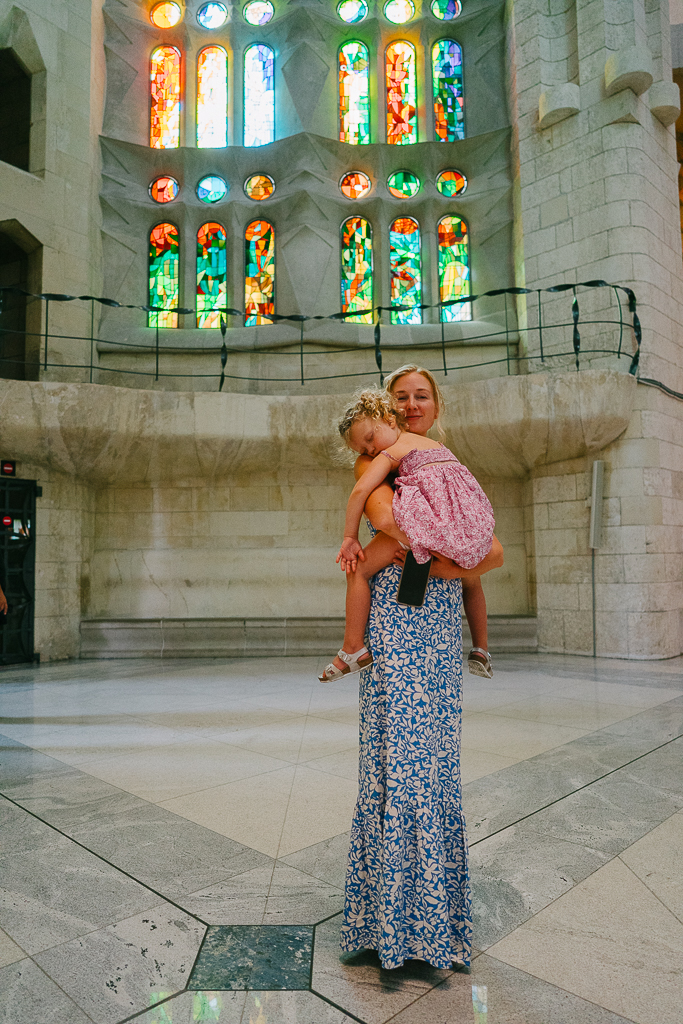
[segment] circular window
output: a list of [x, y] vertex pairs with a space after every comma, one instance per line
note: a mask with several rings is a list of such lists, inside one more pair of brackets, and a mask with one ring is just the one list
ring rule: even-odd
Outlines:
[[207, 29], [216, 29], [222, 27], [228, 19], [228, 12], [227, 8], [223, 3], [217, 2], [210, 2], [201, 6], [197, 14], [197, 20], [201, 26]]
[[243, 15], [246, 21], [252, 25], [265, 25], [273, 18], [274, 12], [273, 4], [268, 0], [251, 0], [243, 7]]
[[255, 174], [246, 179], [244, 186], [244, 191], [248, 198], [257, 201], [265, 200], [271, 196], [275, 189], [275, 185], [274, 181], [270, 176], [262, 174]]
[[341, 0], [337, 7], [337, 12], [341, 20], [349, 24], [353, 24], [361, 22], [368, 15], [368, 6], [365, 0]]
[[384, 7], [384, 14], [387, 19], [395, 24], [403, 24], [411, 20], [415, 13], [415, 7], [412, 0], [388, 0]]
[[199, 181], [196, 191], [199, 199], [203, 202], [210, 204], [218, 202], [225, 197], [228, 192], [228, 186], [224, 179], [219, 176], [211, 175], [203, 178]]
[[396, 198], [410, 198], [417, 194], [421, 186], [420, 178], [412, 172], [406, 170], [395, 172], [388, 177], [387, 186], [390, 194]]
[[439, 20], [448, 21], [452, 20], [458, 17], [462, 10], [462, 5], [461, 0], [432, 0], [431, 7], [432, 14]]
[[365, 173], [358, 171], [353, 171], [346, 174], [342, 177], [339, 183], [340, 190], [345, 197], [352, 200], [356, 200], [361, 198], [368, 194], [371, 188], [371, 182], [369, 178]]
[[451, 197], [463, 194], [467, 187], [467, 180], [463, 173], [455, 169], [449, 169], [441, 172], [437, 175], [436, 182], [436, 187], [441, 194], [447, 197]]
[[153, 7], [150, 13], [150, 18], [153, 24], [159, 28], [171, 28], [178, 24], [182, 18], [182, 10], [178, 3], [168, 0], [164, 0], [164, 2], [158, 3]]
[[179, 185], [176, 179], [170, 176], [160, 176], [149, 185], [149, 193], [152, 199], [158, 203], [166, 203], [170, 202], [176, 198], [179, 192]]

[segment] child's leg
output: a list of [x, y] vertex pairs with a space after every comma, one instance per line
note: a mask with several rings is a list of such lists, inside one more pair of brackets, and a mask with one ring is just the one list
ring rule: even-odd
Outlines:
[[[463, 605], [470, 630], [473, 647], [488, 652], [487, 614], [485, 597], [480, 577], [471, 577], [462, 579], [463, 591]], [[491, 678], [492, 672], [490, 658], [477, 652], [473, 652], [468, 659], [470, 673]]]

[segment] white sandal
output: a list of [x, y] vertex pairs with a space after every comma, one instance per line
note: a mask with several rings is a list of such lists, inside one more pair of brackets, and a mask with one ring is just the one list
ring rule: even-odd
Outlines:
[[345, 676], [359, 672], [363, 669], [369, 667], [373, 662], [373, 655], [364, 647], [353, 654], [348, 654], [343, 649], [339, 649], [338, 656], [344, 662], [347, 667], [340, 669], [332, 663], [328, 664], [321, 674], [318, 677], [319, 681], [325, 682], [335, 681]]
[[[475, 647], [470, 650], [467, 663], [470, 674], [492, 679], [493, 671], [490, 653], [482, 648]], [[483, 657], [475, 657], [479, 655]]]

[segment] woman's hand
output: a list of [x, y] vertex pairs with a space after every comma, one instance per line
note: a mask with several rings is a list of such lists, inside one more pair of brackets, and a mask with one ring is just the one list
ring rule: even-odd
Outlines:
[[[491, 550], [487, 555], [478, 565], [471, 569], [462, 568], [454, 562], [438, 552], [430, 552], [432, 556], [432, 562], [430, 570], [430, 576], [445, 579], [463, 579], [479, 577], [492, 569], [500, 567], [504, 564], [503, 547], [494, 535]], [[398, 551], [393, 561], [398, 564], [403, 564], [405, 560], [405, 551]]]
[[8, 606], [7, 600], [1, 587], [0, 590], [0, 614], [7, 614]]
[[356, 571], [358, 560], [365, 561], [365, 556], [362, 546], [356, 537], [345, 537], [336, 560], [340, 565], [341, 570], [348, 574]]

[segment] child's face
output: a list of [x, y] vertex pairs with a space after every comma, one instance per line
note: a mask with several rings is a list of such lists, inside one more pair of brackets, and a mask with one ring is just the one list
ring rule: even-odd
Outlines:
[[389, 422], [380, 419], [376, 420], [369, 417], [365, 417], [353, 423], [348, 436], [348, 443], [350, 448], [362, 455], [375, 456], [396, 442], [401, 433], [393, 418]]

